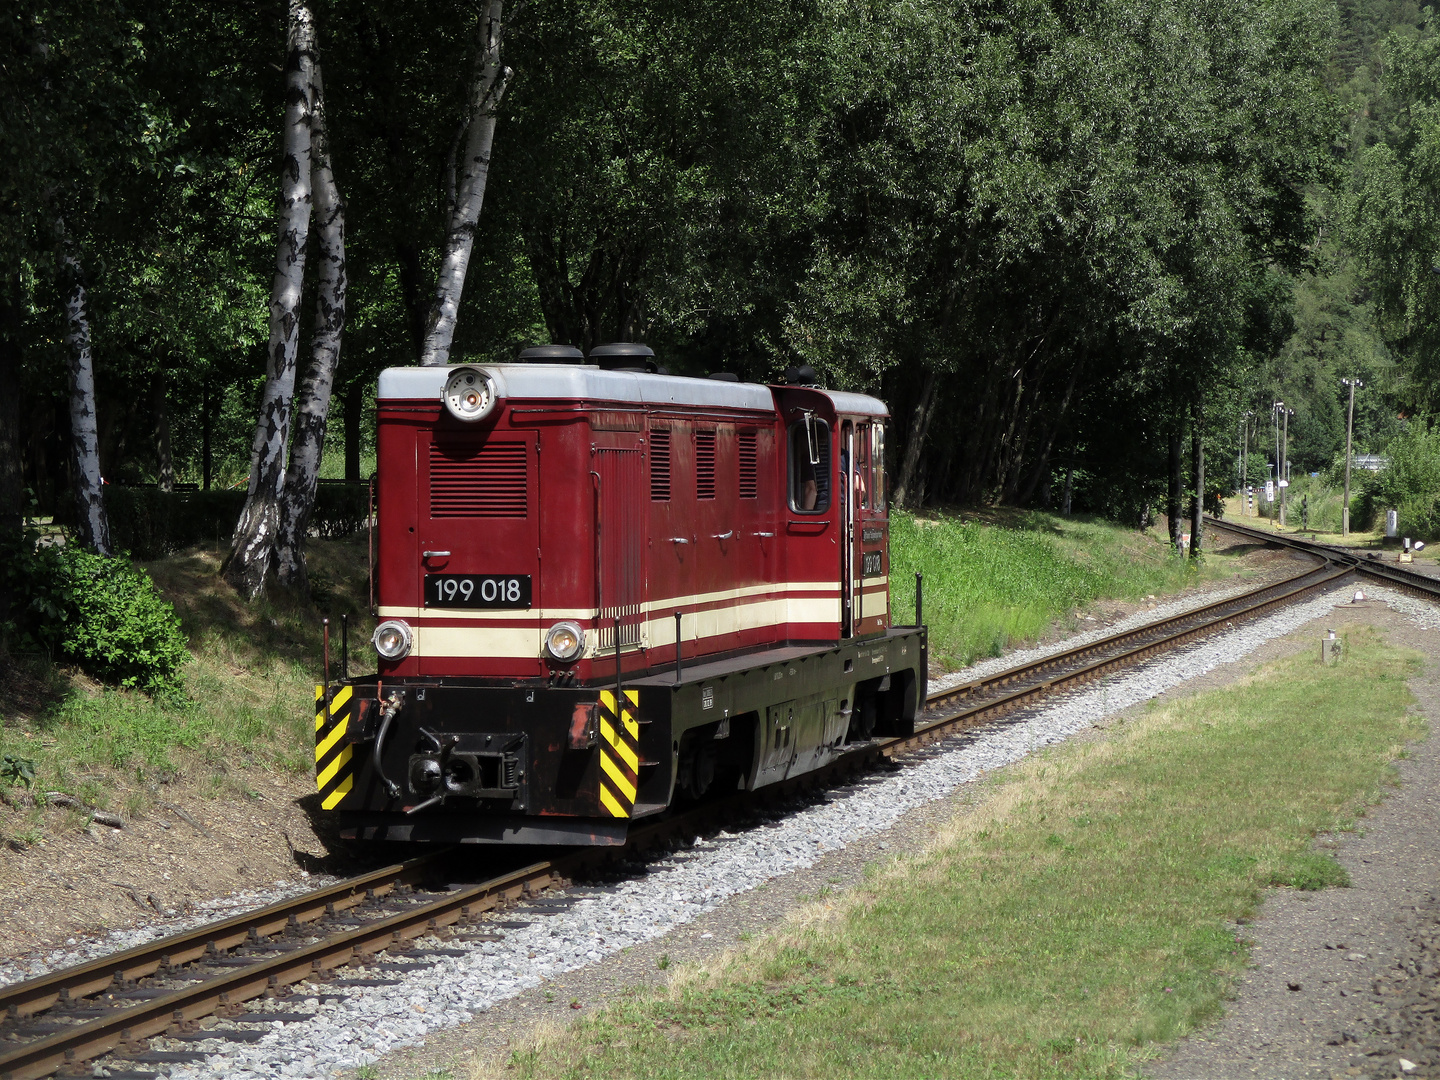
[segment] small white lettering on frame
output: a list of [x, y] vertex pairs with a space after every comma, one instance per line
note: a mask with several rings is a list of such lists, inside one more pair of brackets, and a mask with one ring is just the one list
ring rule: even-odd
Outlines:
[[713, 687], [707, 686], [702, 688], [702, 709], [707, 710], [713, 708], [714, 704], [714, 692]]

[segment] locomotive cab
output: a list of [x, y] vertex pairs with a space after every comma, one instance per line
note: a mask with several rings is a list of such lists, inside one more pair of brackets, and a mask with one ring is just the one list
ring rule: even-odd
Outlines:
[[389, 369], [379, 379], [375, 582], [377, 673], [317, 690], [317, 774], [322, 808], [337, 814], [342, 834], [364, 839], [591, 844], [621, 843], [631, 820], [716, 791], [758, 787], [815, 767], [880, 728], [911, 724], [924, 687], [924, 632], [891, 626], [888, 592], [888, 521], [884, 485], [884, 405], [873, 398], [799, 386], [768, 386], [662, 375], [643, 346], [595, 349], [592, 364], [561, 346], [517, 364]]

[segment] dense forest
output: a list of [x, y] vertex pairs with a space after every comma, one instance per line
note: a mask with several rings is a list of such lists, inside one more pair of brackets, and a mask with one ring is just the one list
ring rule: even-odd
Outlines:
[[880, 394], [897, 416], [888, 465], [896, 503], [1067, 506], [1133, 522], [1235, 489], [1241, 440], [1249, 446], [1249, 480], [1264, 482], [1284, 401], [1295, 471], [1331, 471], [1344, 449], [1348, 378], [1363, 382], [1355, 400], [1355, 446], [1415, 463], [1400, 499], [1440, 520], [1425, 461], [1440, 458], [1429, 424], [1440, 386], [1440, 39], [1430, 12], [1407, 0], [1244, 0], [1226, 6], [1182, 0], [982, 0], [957, 4], [844, 0], [726, 5], [694, 0], [326, 1], [265, 4], [15, 0], [0, 23], [0, 383], [0, 528], [18, 530], [22, 512], [53, 517], [99, 550], [150, 543], [139, 523], [172, 488], [231, 494], [211, 507], [236, 534], [230, 579], [247, 592], [304, 582], [303, 535], [345, 518], [324, 500], [322, 480], [363, 480], [371, 471], [370, 400], [377, 371], [393, 364], [505, 360], [528, 344], [645, 340], [672, 371], [775, 380], [788, 365], [811, 364], [826, 384]]

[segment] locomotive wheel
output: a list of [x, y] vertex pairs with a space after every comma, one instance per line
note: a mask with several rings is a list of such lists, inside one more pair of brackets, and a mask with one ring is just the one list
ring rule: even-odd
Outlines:
[[712, 732], [708, 730], [698, 733], [688, 733], [682, 742], [677, 771], [677, 787], [686, 798], [696, 801], [710, 790], [715, 778], [718, 753]]
[[876, 695], [872, 693], [858, 695], [853, 709], [847, 734], [847, 742], [866, 742], [873, 736], [878, 716], [878, 704]]

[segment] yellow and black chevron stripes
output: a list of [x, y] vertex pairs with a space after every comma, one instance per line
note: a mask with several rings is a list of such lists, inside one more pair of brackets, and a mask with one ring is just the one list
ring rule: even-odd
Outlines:
[[323, 810], [335, 809], [352, 789], [354, 781], [355, 763], [353, 759], [353, 747], [344, 740], [351, 714], [352, 690], [349, 686], [339, 687], [333, 694], [327, 715], [324, 698], [325, 687], [316, 685], [315, 752], [317, 785]]
[[621, 710], [617, 715], [615, 690], [602, 690], [600, 696], [601, 766], [600, 801], [605, 811], [614, 817], [629, 818], [633, 809], [638, 786], [639, 752], [639, 726], [636, 716], [638, 709], [638, 691], [625, 690]]

